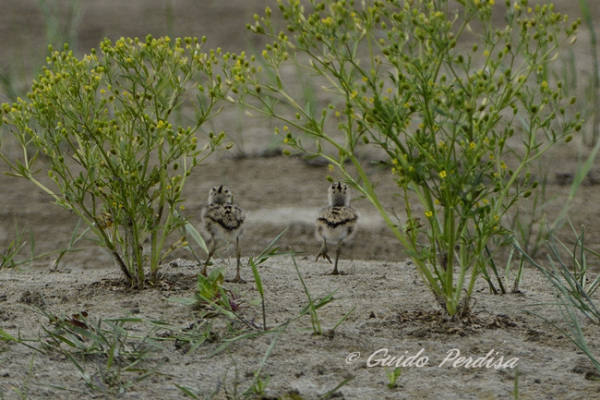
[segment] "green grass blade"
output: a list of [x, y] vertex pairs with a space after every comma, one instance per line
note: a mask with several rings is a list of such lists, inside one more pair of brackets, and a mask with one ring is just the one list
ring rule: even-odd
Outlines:
[[244, 395], [251, 394], [251, 389], [253, 388], [260, 377], [260, 374], [267, 360], [275, 346], [282, 332], [284, 332], [287, 327], [287, 323], [282, 329], [277, 329], [269, 347], [265, 353], [259, 366], [258, 370], [254, 372], [254, 379], [251, 385], [244, 393]]
[[18, 343], [21, 341], [7, 333], [3, 330], [0, 327], [0, 340], [9, 341], [13, 341]]
[[289, 228], [285, 228], [280, 234], [276, 236], [262, 252], [255, 258], [259, 261], [255, 264], [259, 265], [265, 261], [271, 256], [278, 255], [291, 254], [288, 252], [277, 253], [278, 248], [274, 247], [281, 237], [286, 233]]
[[341, 388], [347, 384], [355, 378], [356, 377], [352, 376], [347, 378], [339, 384], [337, 386], [320, 397], [319, 396], [319, 400], [325, 400], [330, 398]]
[[175, 384], [176, 387], [180, 390], [186, 395], [196, 400], [200, 400], [200, 397], [196, 396], [191, 390], [191, 389], [186, 387]]
[[349, 312], [344, 315], [332, 329], [332, 331], [335, 331], [336, 328], [343, 323], [356, 308], [356, 306], [354, 306]]
[[262, 299], [263, 298], [264, 300], [264, 291], [261, 278], [257, 268], [256, 264], [253, 259], [250, 259], [250, 262], [255, 280], [256, 284], [256, 287]]
[[187, 221], [186, 220], [184, 228], [185, 227], [186, 232], [203, 251], [207, 254], [209, 253], [206, 243], [202, 237], [199, 232], [192, 224]]

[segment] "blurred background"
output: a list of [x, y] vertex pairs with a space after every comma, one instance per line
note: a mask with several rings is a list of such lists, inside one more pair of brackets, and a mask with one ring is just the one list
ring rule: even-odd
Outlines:
[[[173, 37], [208, 37], [204, 50], [221, 47], [223, 51], [260, 53], [267, 42], [266, 38], [250, 33], [245, 26], [252, 22], [254, 13], [263, 16], [266, 5], [277, 10], [276, 0], [140, 0], [136, 1], [20, 0], [0, 0], [0, 102], [11, 102], [26, 95], [32, 80], [45, 64], [49, 43], [59, 50], [65, 42], [79, 57], [96, 47], [105, 36], [114, 41], [122, 37], [168, 36]], [[236, 196], [236, 201], [249, 212], [249, 220], [243, 255], [264, 248], [284, 227], [292, 227], [280, 244], [306, 250], [314, 258], [319, 246], [313, 235], [315, 218], [320, 208], [326, 205], [327, 165], [316, 161], [280, 157], [281, 149], [273, 134], [273, 122], [248, 118], [241, 110], [218, 119], [215, 131], [227, 128], [228, 138], [236, 144], [231, 152], [215, 154], [206, 167], [196, 170], [186, 187], [188, 216], [193, 223], [199, 223], [199, 215], [210, 187], [221, 182], [230, 185]], [[556, 11], [568, 14], [571, 21], [581, 17], [583, 21], [577, 42], [562, 53], [555, 63], [554, 77], [563, 81], [578, 99], [579, 110], [587, 122], [582, 134], [568, 146], [559, 146], [539, 167], [538, 175], [542, 180], [539, 193], [523, 204], [514, 220], [509, 221], [513, 228], [520, 224], [524, 242], [531, 243], [530, 251], [542, 250], [547, 233], [546, 228], [563, 209], [574, 178], [600, 136], [600, 73], [596, 27], [600, 26], [598, 0], [555, 0]], [[66, 211], [50, 204], [48, 198], [35, 189], [32, 184], [3, 174], [0, 178], [0, 252], [9, 247], [20, 234], [30, 254], [38, 255], [67, 247], [78, 220]], [[344, 254], [349, 259], [401, 260], [406, 259], [398, 243], [365, 199], [355, 198], [352, 204], [362, 213], [359, 233]], [[587, 224], [586, 234], [596, 243], [600, 243], [600, 228], [591, 223], [600, 213], [594, 206], [600, 193], [600, 169], [594, 167], [580, 188], [569, 214], [576, 225]], [[78, 253], [77, 266], [113, 266], [110, 257], [94, 246], [86, 247], [86, 251]], [[378, 191], [385, 206], [402, 213], [394, 184], [388, 179], [381, 179]], [[34, 265], [52, 265], [55, 255], [38, 258]], [[3, 151], [10, 150], [10, 134], [1, 133]], [[0, 172], [7, 172], [6, 164], [0, 163]], [[504, 7], [504, 1], [497, 1], [497, 7]], [[542, 0], [531, 3], [549, 3]]]
[[78, 54], [88, 53], [91, 48], [97, 48], [101, 40], [107, 37], [114, 41], [122, 37], [136, 37], [143, 38], [147, 35], [178, 37], [207, 37], [207, 48], [222, 47], [224, 51], [240, 51], [261, 46], [261, 38], [248, 32], [245, 24], [252, 22], [253, 13], [262, 14], [266, 5], [276, 6], [275, 2], [260, 0], [143, 0], [133, 1], [29, 0], [18, 1], [1, 0], [0, 5], [0, 72], [2, 101], [11, 100], [12, 96], [26, 90], [26, 86], [44, 64], [49, 43], [59, 50], [65, 42]]

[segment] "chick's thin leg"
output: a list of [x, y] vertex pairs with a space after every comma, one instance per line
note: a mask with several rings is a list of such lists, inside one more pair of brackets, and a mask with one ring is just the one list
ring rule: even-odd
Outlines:
[[328, 249], [326, 240], [327, 239], [323, 238], [323, 244], [317, 256], [315, 261], [318, 261], [319, 257], [322, 257], [327, 260], [331, 263], [332, 262], [330, 258], [327, 253], [328, 253]]
[[340, 274], [338, 270], [338, 264], [339, 256], [340, 256], [343, 244], [343, 240], [341, 240], [337, 243], [336, 248], [336, 252], [334, 268], [333, 273], [332, 271], [331, 275], [338, 275]]
[[241, 256], [241, 247], [240, 243], [239, 238], [236, 238], [236, 247], [237, 267], [237, 271], [236, 276], [232, 282], [246, 283], [245, 282], [240, 276]]

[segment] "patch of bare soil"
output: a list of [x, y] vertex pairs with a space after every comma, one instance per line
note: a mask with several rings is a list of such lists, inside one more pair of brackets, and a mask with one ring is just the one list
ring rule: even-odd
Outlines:
[[[225, 284], [236, 306], [239, 319], [211, 313], [202, 318], [203, 310], [168, 300], [175, 297], [193, 297], [197, 266], [180, 261], [165, 265], [159, 286], [134, 293], [115, 279], [116, 269], [0, 271], [0, 327], [11, 335], [42, 340], [30, 344], [41, 348], [44, 342], [49, 345], [43, 354], [20, 344], [2, 342], [0, 349], [0, 387], [6, 399], [18, 398], [12, 388], [29, 389], [29, 398], [59, 398], [64, 399], [103, 398], [101, 390], [91, 391], [73, 362], [61, 352], [44, 331], [56, 329], [48, 315], [61, 316], [78, 327], [81, 312], [91, 321], [130, 317], [135, 319], [123, 326], [129, 333], [126, 348], [141, 347], [142, 337], [150, 336], [145, 345], [152, 349], [138, 367], [145, 370], [161, 365], [157, 372], [127, 390], [120, 399], [178, 399], [184, 396], [175, 385], [191, 388], [201, 398], [225, 399], [250, 387], [264, 356], [275, 338], [275, 344], [262, 369], [262, 376], [270, 378], [263, 398], [317, 399], [347, 379], [352, 378], [333, 398], [358, 399], [510, 399], [515, 384], [516, 370], [506, 365], [518, 365], [519, 398], [590, 399], [600, 396], [598, 382], [586, 378], [596, 376], [589, 362], [564, 336], [524, 310], [534, 311], [557, 323], [561, 317], [550, 307], [532, 307], [538, 303], [552, 303], [553, 297], [544, 278], [532, 271], [526, 274], [521, 293], [499, 296], [489, 294], [485, 282], [479, 285], [472, 313], [469, 317], [451, 319], [442, 313], [410, 263], [398, 263], [342, 260], [340, 267], [347, 275], [330, 277], [330, 264], [315, 261], [310, 257], [299, 257], [297, 262], [311, 296], [317, 300], [336, 290], [333, 301], [317, 311], [324, 334], [314, 336], [309, 315], [292, 321], [278, 337], [273, 333], [232, 341], [227, 348], [212, 356], [228, 340], [243, 334], [259, 333], [262, 322], [261, 307], [248, 304], [258, 297], [249, 268], [242, 270], [247, 284]], [[277, 327], [299, 316], [308, 301], [290, 257], [283, 256], [269, 260], [259, 268], [266, 292], [266, 318], [268, 327]], [[107, 363], [106, 356], [74, 356], [77, 361], [101, 388], [101, 370]], [[384, 362], [394, 363], [398, 359], [407, 361], [395, 388], [389, 389]], [[592, 351], [598, 353], [598, 332], [587, 326]], [[474, 361], [487, 356], [479, 365], [459, 366], [457, 357], [471, 357]], [[188, 353], [192, 344], [187, 340], [197, 327], [195, 339], [207, 338], [198, 348]], [[233, 277], [235, 261], [217, 260], [216, 264], [226, 266], [228, 276]], [[137, 378], [136, 374], [123, 371], [120, 376], [124, 382]], [[329, 331], [351, 310], [350, 315], [333, 331]], [[83, 336], [79, 339], [89, 347], [91, 341]], [[176, 329], [180, 338], [175, 340], [172, 328]]]

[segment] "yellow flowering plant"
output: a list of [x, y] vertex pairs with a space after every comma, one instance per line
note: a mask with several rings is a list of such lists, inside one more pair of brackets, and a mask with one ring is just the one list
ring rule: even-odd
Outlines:
[[[547, 70], [558, 49], [572, 41], [580, 21], [569, 22], [567, 17], [555, 12], [551, 4], [529, 6], [526, 0], [499, 6], [492, 0], [392, 0], [380, 1], [326, 0], [278, 0], [278, 6], [287, 25], [285, 31], [277, 27], [268, 8], [264, 17], [257, 17], [248, 28], [273, 40], [263, 52], [265, 74], [257, 71], [247, 89], [245, 103], [258, 112], [280, 119], [286, 126], [285, 143], [308, 156], [321, 156], [378, 209], [384, 220], [401, 243], [437, 299], [450, 315], [467, 312], [476, 279], [482, 275], [491, 281], [485, 269], [489, 261], [488, 246], [493, 238], [509, 239], [511, 233], [501, 227], [501, 218], [520, 198], [528, 197], [537, 185], [528, 172], [529, 165], [558, 141], [569, 141], [581, 127], [579, 116], [569, 119], [565, 109], [571, 102], [560, 82], [549, 81]], [[398, 187], [404, 215], [400, 222], [382, 205], [369, 169], [384, 164]], [[298, 95], [296, 80], [288, 77], [290, 63], [309, 74], [321, 91], [310, 97]], [[388, 160], [375, 163], [358, 156], [362, 148], [382, 151]], [[505, 22], [500, 24], [498, 14], [504, 14]]]
[[[199, 130], [203, 123], [219, 113], [219, 103], [234, 100], [227, 95], [242, 82], [248, 64], [243, 55], [221, 54], [221, 50], [202, 52], [203, 38], [154, 38], [149, 36], [142, 40], [123, 37], [114, 43], [107, 39], [101, 43], [99, 52], [95, 50], [79, 59], [66, 46], [62, 52], [50, 50], [45, 69], [33, 83], [27, 99], [2, 105], [3, 123], [8, 126], [22, 148], [22, 158], [14, 159], [4, 153], [0, 156], [10, 166], [12, 175], [30, 180], [53, 199], [54, 203], [75, 213], [91, 228], [98, 240], [113, 256], [119, 268], [132, 287], [142, 288], [147, 277], [154, 283], [160, 265], [166, 255], [174, 249], [188, 244], [185, 238], [169, 238], [186, 223], [179, 212], [183, 207], [182, 192], [186, 179], [194, 169], [222, 143], [225, 134], [204, 134]], [[45, 170], [54, 185], [42, 183], [35, 174], [40, 169]], [[149, 267], [150, 275], [143, 269]]]

